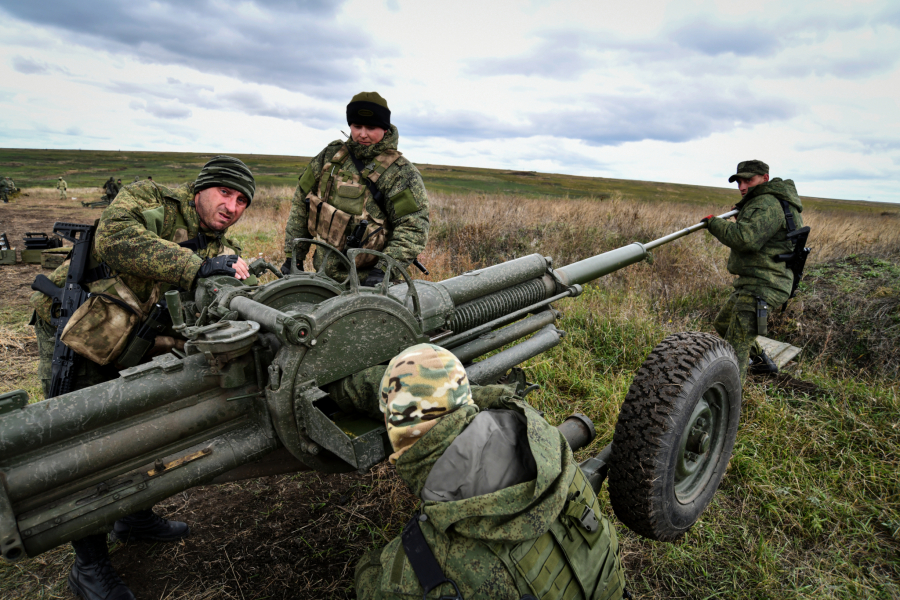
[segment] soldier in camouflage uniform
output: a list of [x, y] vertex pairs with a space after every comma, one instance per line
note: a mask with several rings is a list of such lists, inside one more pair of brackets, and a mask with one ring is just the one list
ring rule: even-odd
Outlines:
[[[96, 234], [93, 255], [87, 270], [98, 275], [85, 285], [96, 298], [111, 296], [145, 318], [154, 305], [170, 287], [192, 290], [199, 278], [224, 273], [244, 280], [249, 274], [247, 264], [239, 258], [240, 248], [225, 236], [227, 229], [238, 220], [253, 198], [255, 183], [251, 172], [240, 160], [220, 155], [206, 163], [195, 181], [171, 190], [147, 180], [123, 188], [115, 203], [103, 212]], [[76, 560], [69, 577], [69, 586], [75, 594], [92, 600], [126, 600], [135, 598], [110, 564], [105, 534], [96, 534], [75, 541]], [[80, 354], [73, 389], [79, 389], [117, 378], [116, 354], [107, 356], [109, 350], [99, 351], [111, 339], [128, 340], [128, 331], [119, 331], [107, 311], [97, 318], [89, 339], [77, 339], [66, 343]], [[190, 534], [186, 523], [164, 520], [148, 509], [120, 519], [114, 524], [113, 533], [120, 540], [174, 541]], [[39, 347], [39, 372], [46, 397], [49, 392], [55, 332], [49, 323], [51, 307], [49, 297], [37, 292], [30, 299], [35, 308], [34, 325]], [[58, 286], [64, 281], [68, 270], [67, 261], [49, 277]], [[106, 356], [102, 364], [83, 357]], [[108, 311], [115, 303], [104, 304]], [[82, 322], [93, 322], [87, 316]]]
[[8, 177], [3, 177], [0, 181], [0, 199], [4, 203], [8, 203], [9, 196], [16, 191], [15, 183]]
[[[514, 386], [470, 386], [464, 368], [451, 352], [436, 346], [421, 344], [407, 349], [391, 361], [382, 379], [381, 404], [394, 453], [389, 457], [401, 478], [422, 501], [419, 510], [400, 535], [383, 548], [366, 554], [356, 566], [355, 587], [359, 600], [423, 598], [423, 585], [408, 556], [421, 556], [422, 541], [407, 552], [408, 534], [418, 528], [445, 578], [452, 580], [465, 600], [521, 600], [527, 593], [546, 600], [620, 599], [625, 592], [617, 536], [561, 433], [514, 393]], [[454, 592], [452, 583], [444, 583], [429, 596]]]
[[736, 174], [729, 177], [729, 182], [737, 182], [743, 199], [734, 207], [739, 210], [734, 223], [711, 215], [703, 219], [707, 222], [710, 233], [731, 250], [727, 267], [729, 272], [738, 276], [734, 283], [734, 291], [714, 321], [714, 328], [734, 349], [738, 359], [742, 383], [746, 378], [748, 363], [752, 360], [751, 373], [772, 374], [779, 372], [777, 366], [765, 353], [757, 341], [757, 335], [766, 335], [766, 318], [757, 319], [757, 307], [761, 300], [771, 307], [781, 305], [789, 299], [793, 282], [793, 273], [784, 263], [774, 260], [777, 255], [793, 252], [793, 243], [786, 237], [788, 232], [783, 201], [791, 212], [797, 229], [802, 227], [802, 204], [793, 180], [769, 179], [769, 166], [762, 161], [751, 160], [739, 163]]
[[56, 187], [59, 191], [60, 200], [65, 200], [66, 198], [67, 185], [65, 180], [60, 176], [57, 183]]
[[[356, 231], [361, 221], [367, 221], [367, 228], [361, 238], [361, 247], [382, 252], [407, 267], [425, 247], [429, 228], [429, 209], [427, 195], [421, 176], [416, 167], [397, 151], [399, 132], [390, 122], [390, 111], [385, 100], [375, 92], [363, 92], [353, 97], [347, 108], [347, 120], [351, 130], [351, 139], [345, 142], [338, 140], [331, 143], [313, 159], [300, 178], [286, 227], [285, 244], [286, 260], [281, 270], [287, 275], [293, 260], [301, 267], [310, 245], [305, 243], [297, 247], [297, 255], [293, 257], [293, 239], [310, 238], [329, 243], [344, 252], [348, 237]], [[363, 254], [356, 262], [362, 285], [375, 285], [383, 280], [386, 267], [385, 260]], [[349, 275], [345, 267], [332, 258], [325, 273], [341, 282]], [[318, 246], [314, 258], [314, 268], [319, 269], [326, 252]], [[366, 179], [377, 189], [378, 197], [374, 196]]]

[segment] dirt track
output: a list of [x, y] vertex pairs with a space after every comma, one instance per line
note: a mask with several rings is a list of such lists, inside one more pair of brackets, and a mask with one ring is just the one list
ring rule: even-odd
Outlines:
[[[411, 512], [415, 500], [389, 467], [382, 465], [370, 473], [330, 476], [313, 473], [264, 478], [239, 483], [190, 489], [157, 506], [157, 513], [189, 522], [192, 536], [177, 544], [114, 544], [113, 563], [138, 599], [225, 598], [248, 600], [255, 598], [352, 598], [354, 564], [367, 549], [384, 544], [399, 531], [403, 517]], [[30, 192], [9, 204], [0, 204], [0, 233], [7, 233], [12, 246], [22, 250], [25, 232], [51, 232], [55, 221], [88, 223], [100, 217], [101, 210], [81, 208], [75, 201], [61, 202], [53, 191]], [[36, 557], [11, 564], [0, 564], [0, 589], [5, 599], [74, 598], [64, 583], [73, 559], [68, 545]], [[41, 266], [20, 264], [0, 267], [0, 308], [19, 308], [27, 315], [30, 285]], [[34, 369], [37, 350], [33, 337], [5, 350], [24, 368]], [[13, 380], [0, 382], [0, 392], [16, 387]]]

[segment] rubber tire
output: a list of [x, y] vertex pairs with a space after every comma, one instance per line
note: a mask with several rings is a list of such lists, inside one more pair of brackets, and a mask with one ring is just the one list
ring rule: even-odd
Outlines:
[[[628, 527], [643, 537], [660, 541], [674, 541], [683, 535], [699, 518], [710, 502], [724, 475], [732, 452], [740, 418], [741, 386], [737, 358], [731, 346], [714, 335], [684, 331], [665, 338], [649, 355], [635, 376], [619, 414], [613, 441], [609, 477], [609, 494], [616, 516]], [[719, 437], [710, 447], [710, 455], [696, 484], [697, 490], [680, 502], [676, 495], [675, 478], [686, 427], [691, 424], [695, 409], [708, 390], [706, 402], [718, 395], [721, 412], [728, 412], [717, 421], [715, 432]]]

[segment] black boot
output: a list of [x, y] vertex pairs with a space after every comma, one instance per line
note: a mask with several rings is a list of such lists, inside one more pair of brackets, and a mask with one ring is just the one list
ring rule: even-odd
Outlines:
[[136, 598], [115, 571], [110, 561], [105, 534], [94, 534], [71, 543], [76, 553], [76, 559], [68, 578], [68, 586], [74, 594], [87, 600], [132, 600]]
[[169, 521], [155, 514], [150, 508], [132, 514], [117, 520], [114, 524], [112, 537], [123, 542], [131, 541], [144, 540], [168, 542], [177, 540], [188, 536], [190, 532], [189, 526], [185, 523], [177, 521]]
[[751, 363], [748, 369], [751, 374], [760, 375], [773, 375], [778, 373], [779, 371], [778, 367], [774, 361], [763, 352], [762, 352], [757, 356], [751, 358]]

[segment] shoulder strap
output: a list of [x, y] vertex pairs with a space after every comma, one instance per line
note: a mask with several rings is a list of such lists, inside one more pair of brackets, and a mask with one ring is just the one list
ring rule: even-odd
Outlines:
[[796, 230], [796, 226], [793, 214], [788, 204], [785, 200], [779, 198], [779, 201], [783, 209], [785, 215], [787, 231], [789, 234]]
[[455, 588], [456, 596], [441, 596], [450, 600], [463, 600], [458, 587], [454, 581], [446, 577], [440, 565], [437, 561], [423, 534], [419, 525], [419, 519], [427, 520], [427, 515], [416, 513], [407, 523], [402, 530], [401, 539], [404, 551], [411, 566], [424, 590], [423, 600], [427, 597], [429, 592], [445, 583], [449, 583]]

